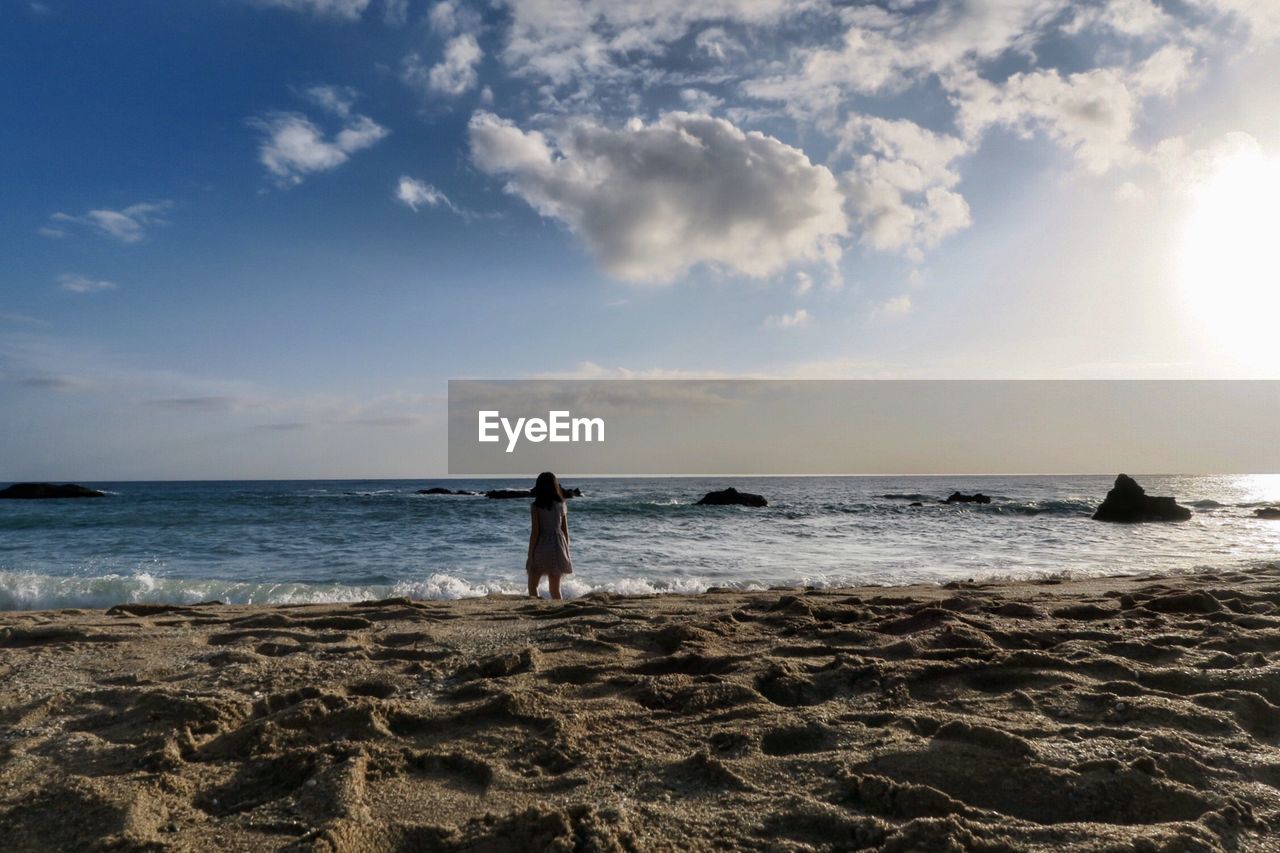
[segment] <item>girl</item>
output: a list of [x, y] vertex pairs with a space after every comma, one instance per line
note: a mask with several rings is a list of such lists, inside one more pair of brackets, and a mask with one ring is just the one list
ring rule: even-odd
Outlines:
[[564, 494], [555, 475], [550, 472], [543, 472], [537, 478], [533, 492], [534, 500], [531, 506], [531, 532], [526, 564], [529, 596], [537, 598], [541, 576], [547, 574], [550, 598], [561, 599], [560, 575], [573, 573], [569, 550], [570, 543]]

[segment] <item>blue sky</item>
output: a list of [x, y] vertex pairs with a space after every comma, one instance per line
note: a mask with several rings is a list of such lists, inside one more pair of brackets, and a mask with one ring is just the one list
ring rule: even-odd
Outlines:
[[[1280, 90], [1272, 80], [1280, 55], [1280, 10], [1244, 0], [927, 0], [835, 5], [813, 0], [425, 2], [398, 0], [212, 0], [177, 4], [0, 0], [0, 464], [0, 478], [414, 476], [444, 471], [444, 389], [447, 378], [720, 376], [952, 378], [1275, 377], [1252, 322], [1274, 306], [1274, 283], [1250, 284], [1275, 252], [1234, 246], [1202, 224], [1209, 198], [1258, 218], [1275, 212], [1280, 186], [1245, 180], [1222, 202], [1232, 163], [1266, 175], [1280, 145]], [[1211, 280], [1217, 252], [1245, 258], [1241, 286]], [[1205, 294], [1228, 306], [1206, 322]]]

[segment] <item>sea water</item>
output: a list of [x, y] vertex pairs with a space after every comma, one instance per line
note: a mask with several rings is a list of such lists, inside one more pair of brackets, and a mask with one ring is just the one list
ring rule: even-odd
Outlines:
[[[1111, 484], [1113, 476], [565, 479], [584, 493], [568, 503], [575, 574], [563, 584], [568, 596], [602, 589], [621, 593], [696, 592], [712, 587], [833, 586], [1122, 573], [1178, 573], [1205, 567], [1230, 569], [1280, 559], [1280, 522], [1255, 518], [1255, 508], [1280, 504], [1280, 475], [1249, 476], [1139, 476], [1149, 494], [1173, 495], [1196, 511], [1191, 521], [1177, 524], [1115, 525], [1089, 519]], [[505, 480], [347, 480], [88, 483], [109, 493], [104, 499], [0, 501], [0, 609], [103, 607], [125, 602], [286, 603], [359, 600], [397, 595], [448, 598], [523, 592], [530, 515], [528, 501], [417, 494], [418, 489], [441, 485], [454, 489], [528, 488], [532, 482]], [[729, 486], [768, 497], [766, 508], [696, 506], [703, 493]], [[991, 495], [991, 505], [939, 503], [954, 490]]]

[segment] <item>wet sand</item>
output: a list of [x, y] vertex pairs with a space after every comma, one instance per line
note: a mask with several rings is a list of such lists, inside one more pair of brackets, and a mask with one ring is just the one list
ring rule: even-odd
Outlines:
[[564, 603], [513, 598], [284, 607], [200, 606], [0, 614], [0, 834], [5, 850], [757, 850], [1269, 850], [1280, 842], [1280, 566], [1254, 571], [1169, 577], [641, 597], [595, 595]]

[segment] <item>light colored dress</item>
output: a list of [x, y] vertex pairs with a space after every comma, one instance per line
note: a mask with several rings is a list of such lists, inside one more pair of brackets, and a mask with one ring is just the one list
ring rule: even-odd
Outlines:
[[528, 573], [539, 575], [560, 575], [573, 573], [569, 549], [569, 543], [562, 528], [562, 523], [567, 517], [567, 509], [564, 501], [556, 501], [547, 510], [533, 503], [533, 512], [537, 517], [539, 534], [526, 568]]

